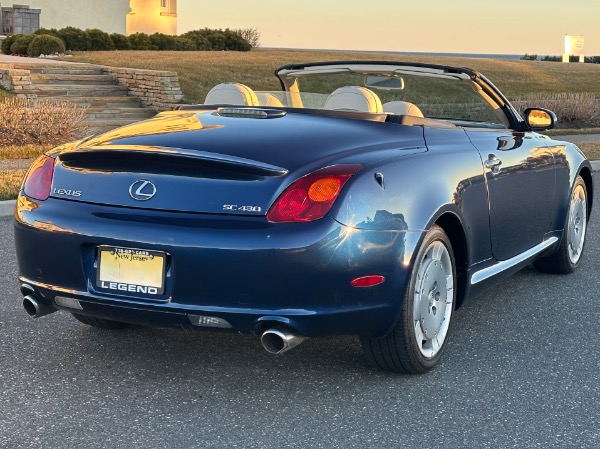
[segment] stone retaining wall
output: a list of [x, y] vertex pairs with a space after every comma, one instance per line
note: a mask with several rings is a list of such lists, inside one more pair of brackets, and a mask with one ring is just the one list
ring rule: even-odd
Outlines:
[[[172, 110], [182, 103], [183, 96], [181, 91], [177, 73], [175, 72], [97, 66], [103, 69], [105, 73], [115, 74], [119, 84], [126, 86], [130, 95], [138, 97], [144, 106], [154, 108], [159, 111]], [[15, 68], [10, 64], [0, 66], [0, 86], [20, 97], [36, 98], [36, 94], [28, 94], [27, 90], [32, 88], [30, 70], [19, 68]]]
[[29, 97], [26, 92], [26, 91], [31, 85], [30, 71], [24, 69], [4, 68], [0, 68], [0, 85], [5, 89], [16, 94], [19, 97]]
[[153, 107], [160, 111], [173, 109], [182, 102], [183, 96], [181, 91], [177, 73], [166, 71], [157, 71], [138, 69], [104, 67], [105, 72], [113, 74], [117, 77], [118, 82], [128, 88], [130, 94], [141, 99], [143, 105], [149, 107]]

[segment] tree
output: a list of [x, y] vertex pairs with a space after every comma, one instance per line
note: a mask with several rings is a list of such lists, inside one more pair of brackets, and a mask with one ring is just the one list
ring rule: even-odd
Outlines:
[[255, 28], [245, 28], [241, 29], [236, 29], [232, 31], [236, 32], [254, 48], [258, 48], [260, 45], [260, 41], [261, 33]]

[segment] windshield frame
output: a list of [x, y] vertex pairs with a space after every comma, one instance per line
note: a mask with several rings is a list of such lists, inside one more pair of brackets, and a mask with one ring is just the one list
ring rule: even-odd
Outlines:
[[520, 130], [525, 130], [524, 122], [516, 110], [499, 90], [484, 76], [472, 69], [464, 67], [455, 67], [432, 64], [363, 60], [361, 61], [344, 61], [318, 62], [299, 64], [287, 64], [276, 69], [274, 73], [279, 80], [283, 90], [287, 93], [292, 106], [297, 105], [301, 107], [299, 80], [304, 77], [314, 75], [333, 74], [347, 72], [368, 75], [375, 75], [379, 74], [390, 76], [413, 75], [466, 81], [471, 81], [476, 87], [476, 93], [487, 103], [502, 114], [502, 122], [511, 129]]

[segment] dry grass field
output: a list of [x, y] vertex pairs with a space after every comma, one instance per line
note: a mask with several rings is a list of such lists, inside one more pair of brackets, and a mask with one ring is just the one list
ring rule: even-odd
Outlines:
[[281, 90], [273, 72], [276, 68], [284, 64], [334, 60], [381, 60], [435, 63], [445, 65], [469, 67], [481, 72], [494, 82], [511, 100], [534, 93], [569, 93], [590, 92], [600, 99], [600, 64], [566, 64], [551, 62], [403, 55], [342, 51], [284, 50], [259, 49], [249, 52], [164, 52], [145, 51], [87, 52], [76, 53], [68, 61], [93, 63], [111, 66], [176, 71], [179, 75], [183, 93], [189, 103], [201, 102], [212, 87], [221, 82], [241, 82], [256, 90]]

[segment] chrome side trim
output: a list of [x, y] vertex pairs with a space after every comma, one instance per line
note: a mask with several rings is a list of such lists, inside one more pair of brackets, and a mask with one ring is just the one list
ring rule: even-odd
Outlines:
[[513, 267], [531, 258], [545, 250], [551, 246], [559, 240], [557, 237], [551, 237], [532, 248], [510, 259], [499, 262], [492, 266], [476, 272], [471, 276], [471, 285], [474, 285]]

